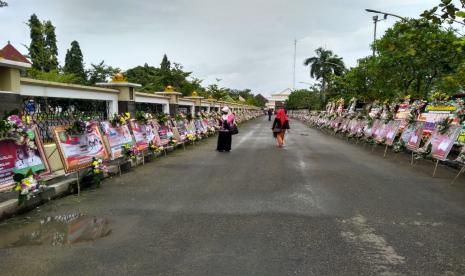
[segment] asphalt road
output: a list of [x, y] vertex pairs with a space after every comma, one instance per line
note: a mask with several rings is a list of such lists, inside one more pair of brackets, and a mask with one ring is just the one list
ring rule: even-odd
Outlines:
[[72, 196], [51, 202], [30, 213], [3, 223], [0, 227], [14, 229], [25, 223], [34, 223], [47, 216], [80, 213], [108, 219], [112, 230], [110, 235], [92, 242], [85, 242], [61, 246], [40, 245], [0, 249], [0, 275], [276, 275], [465, 275], [465, 179], [461, 177], [453, 187], [449, 182], [457, 171], [440, 166], [436, 179], [431, 177], [433, 163], [423, 161], [411, 168], [408, 155], [389, 153], [387, 158], [382, 158], [383, 148], [374, 149], [352, 144], [344, 140], [307, 127], [297, 121], [291, 121], [291, 131], [287, 138], [287, 146], [282, 149], [275, 147], [270, 128], [271, 124], [263, 117], [240, 127], [240, 134], [233, 137], [233, 150], [229, 153], [215, 152], [216, 139], [211, 139], [198, 146], [190, 147], [135, 169], [131, 172], [105, 181], [100, 189], [86, 190], [80, 198]]

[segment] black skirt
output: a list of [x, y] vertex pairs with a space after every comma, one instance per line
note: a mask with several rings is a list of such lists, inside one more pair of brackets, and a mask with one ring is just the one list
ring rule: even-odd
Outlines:
[[230, 132], [228, 131], [220, 131], [218, 137], [217, 150], [220, 151], [229, 151], [231, 150], [232, 136]]

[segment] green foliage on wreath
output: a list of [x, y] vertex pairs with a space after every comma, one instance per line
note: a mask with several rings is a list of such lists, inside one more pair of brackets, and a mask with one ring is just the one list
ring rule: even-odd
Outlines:
[[158, 113], [157, 115], [156, 113], [156, 118], [158, 122], [158, 123], [163, 124], [167, 122], [168, 121], [168, 117], [167, 114], [163, 113]]
[[371, 136], [367, 136], [369, 137], [366, 137], [366, 143], [370, 145], [374, 145], [376, 143], [375, 139]]
[[86, 130], [86, 122], [80, 119], [77, 119], [79, 120], [75, 120], [67, 129], [66, 127], [66, 134], [73, 136], [79, 136], [84, 134]]
[[426, 148], [424, 147], [419, 149], [413, 153], [415, 160], [424, 159], [425, 159], [431, 156], [432, 146], [432, 145], [430, 142]]
[[136, 111], [135, 117], [136, 121], [140, 124], [145, 125], [148, 123], [148, 117], [145, 112], [141, 111]]
[[408, 116], [407, 119], [407, 125], [413, 125], [416, 121], [416, 114], [414, 110], [412, 110]]
[[404, 140], [403, 139], [399, 139], [396, 143], [394, 143], [393, 147], [393, 151], [396, 153], [402, 152], [406, 149], [406, 145]]
[[372, 128], [372, 127], [374, 123], [374, 118], [370, 117], [372, 116], [367, 116], [367, 126], [368, 128]]
[[175, 118], [176, 122], [184, 121], [184, 119], [182, 115], [178, 114], [176, 114]]
[[440, 134], [444, 134], [447, 133], [451, 126], [452, 119], [451, 119], [448, 117], [447, 117], [437, 123], [437, 129]]

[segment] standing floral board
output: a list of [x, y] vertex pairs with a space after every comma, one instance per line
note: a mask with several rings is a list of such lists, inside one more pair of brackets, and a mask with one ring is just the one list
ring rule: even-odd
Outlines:
[[378, 141], [380, 141], [385, 137], [382, 137], [382, 134], [384, 130], [385, 126], [384, 122], [381, 120], [375, 120], [374, 124], [373, 122], [372, 134], [373, 138]]
[[421, 113], [417, 120], [425, 122], [424, 133], [431, 134], [435, 130], [437, 122], [438, 122], [446, 118], [453, 117], [454, 119], [454, 123], [458, 123], [458, 118], [454, 114], [458, 107], [451, 105], [427, 105], [423, 113]]
[[[0, 191], [8, 190], [10, 188], [15, 184], [13, 177], [16, 174], [21, 174], [25, 175], [30, 171], [31, 173], [41, 175], [50, 173], [50, 168], [44, 152], [43, 145], [39, 137], [39, 134], [35, 126], [17, 125], [20, 121], [11, 122], [9, 133], [3, 133], [2, 138], [0, 138]], [[13, 120], [17, 117], [12, 117], [8, 118]]]
[[385, 129], [385, 144], [389, 146], [392, 146], [397, 135], [400, 129], [401, 123], [401, 121], [395, 120], [394, 121], [390, 121], [387, 125]]
[[61, 126], [53, 128], [54, 139], [55, 141], [64, 165], [65, 170], [67, 173], [76, 171], [91, 166], [93, 158], [105, 160], [109, 159], [109, 154], [104, 144], [103, 138], [99, 128], [96, 123], [90, 122], [76, 121], [74, 125], [68, 128]]
[[408, 125], [407, 125], [402, 132], [400, 139], [401, 140], [402, 140], [404, 144], [407, 144], [411, 136], [415, 130], [415, 123], [413, 123]]
[[455, 141], [456, 141], [461, 129], [460, 125], [451, 125], [447, 130], [441, 131], [436, 129], [428, 141], [426, 146], [431, 145], [431, 156], [436, 159], [443, 161], [445, 161], [453, 146]]
[[160, 138], [158, 135], [157, 130], [152, 120], [148, 121], [144, 124], [139, 123], [135, 120], [131, 120], [130, 125], [134, 138], [136, 146], [139, 151], [143, 151], [148, 149], [151, 143], [158, 145], [162, 145], [160, 143]]
[[398, 108], [396, 114], [395, 112], [394, 119], [397, 120], [402, 121], [406, 121], [411, 111], [411, 107], [409, 101], [404, 101], [406, 102], [400, 103]]
[[188, 132], [188, 133], [192, 134], [196, 134], [196, 128], [193, 121], [190, 121], [187, 125], [186, 127]]
[[123, 145], [127, 145], [132, 146], [134, 142], [128, 126], [129, 125], [125, 125], [114, 126], [109, 122], [105, 121], [101, 122], [101, 126], [111, 155], [111, 159], [114, 160], [118, 158], [123, 157], [123, 151], [122, 149]]
[[186, 138], [186, 136], [188, 133], [185, 122], [183, 121], [177, 121], [176, 124], [176, 129], [179, 135], [178, 139], [181, 141], [184, 141]]
[[160, 124], [158, 127], [158, 133], [160, 140], [160, 145], [164, 146], [168, 144], [173, 135], [169, 127], [164, 124]]
[[194, 124], [197, 132], [200, 133], [206, 133], [206, 130], [203, 125], [201, 120], [197, 119], [198, 120], [195, 120]]
[[413, 128], [406, 144], [407, 149], [413, 151], [419, 148], [422, 138], [424, 128], [425, 124], [424, 122], [416, 122], [413, 126]]

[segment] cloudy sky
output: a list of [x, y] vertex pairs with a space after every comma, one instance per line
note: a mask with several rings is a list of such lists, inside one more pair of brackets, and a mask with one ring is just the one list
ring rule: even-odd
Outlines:
[[[292, 87], [293, 55], [293, 40], [298, 39], [297, 49], [296, 88], [309, 86], [298, 82], [312, 82], [307, 69], [302, 65], [304, 58], [313, 56], [315, 48], [322, 46], [332, 50], [343, 58], [347, 65], [353, 66], [358, 58], [369, 55], [373, 32], [372, 14], [365, 13], [364, 8], [376, 9], [409, 17], [417, 17], [422, 11], [435, 5], [439, 0], [328, 0], [322, 1], [308, 0], [100, 0], [7, 0], [10, 6], [0, 9], [0, 43], [5, 44], [9, 39], [20, 51], [27, 53], [24, 44], [29, 44], [29, 31], [25, 23], [33, 12], [43, 20], [51, 20], [57, 29], [59, 58], [62, 63], [67, 49], [72, 41], [76, 40], [80, 43], [86, 64], [96, 63], [104, 59], [107, 64], [125, 69], [146, 63], [158, 66], [165, 52], [172, 61], [180, 63], [196, 77], [204, 80], [205, 85], [220, 77], [222, 86], [241, 89], [250, 88], [256, 93], [268, 94]], [[395, 17], [379, 23], [379, 35], [395, 23]]]

